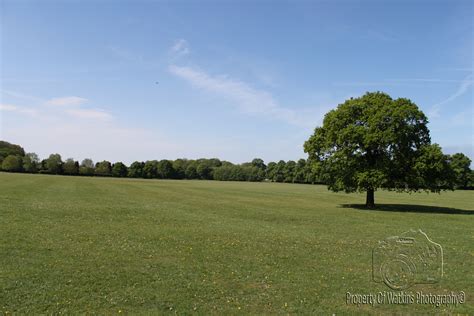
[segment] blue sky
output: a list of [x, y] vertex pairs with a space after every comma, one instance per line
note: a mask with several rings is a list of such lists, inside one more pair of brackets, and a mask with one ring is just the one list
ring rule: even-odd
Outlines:
[[235, 162], [243, 162], [258, 157], [271, 161], [305, 158], [302, 146], [328, 110], [352, 96], [358, 96], [368, 91], [385, 91], [393, 97], [408, 97], [429, 116], [432, 142], [439, 143], [447, 153], [464, 152], [474, 159], [473, 106], [473, 5], [471, 1], [207, 1], [16, 1], [2, 0], [1, 4], [0, 139], [19, 144], [43, 157], [56, 152], [67, 158], [132, 162], [138, 160], [214, 157]]

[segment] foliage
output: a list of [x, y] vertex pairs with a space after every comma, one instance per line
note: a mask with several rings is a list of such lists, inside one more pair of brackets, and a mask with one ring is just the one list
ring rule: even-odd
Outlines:
[[158, 162], [157, 167], [157, 174], [159, 178], [164, 179], [170, 179], [174, 178], [174, 171], [172, 163], [168, 160], [162, 160]]
[[4, 158], [10, 155], [23, 157], [24, 155], [25, 157], [25, 152], [23, 148], [21, 146], [4, 141], [0, 141], [0, 164], [1, 164]]
[[113, 164], [112, 169], [112, 176], [117, 177], [126, 177], [128, 172], [128, 169], [126, 165], [121, 162], [116, 162], [118, 163]]
[[442, 154], [438, 146], [431, 146], [429, 131], [427, 126], [428, 120], [421, 110], [410, 100], [404, 98], [394, 99], [382, 92], [367, 93], [360, 98], [351, 98], [325, 115], [322, 127], [317, 127], [311, 137], [305, 142], [304, 149], [309, 155], [312, 164], [316, 164], [322, 178], [330, 190], [348, 192], [367, 191], [367, 207], [374, 207], [373, 192], [379, 188], [386, 188], [401, 191], [416, 191], [421, 189], [434, 192], [451, 187], [447, 162], [447, 157]]
[[79, 163], [73, 159], [71, 158], [69, 158], [64, 162], [63, 167], [63, 173], [67, 175], [78, 175], [79, 173]]
[[82, 175], [90, 176], [94, 175], [94, 172], [95, 168], [92, 159], [87, 158], [83, 160], [80, 165], [79, 172]]
[[23, 160], [23, 171], [29, 173], [35, 173], [38, 171], [39, 165], [39, 159], [36, 153], [28, 153], [23, 157], [22, 162]]
[[[292, 160], [265, 163], [260, 157], [241, 164], [235, 164], [215, 158], [192, 160], [185, 159], [167, 160], [150, 160], [145, 162], [135, 161], [128, 167], [121, 162], [114, 163], [103, 161], [96, 164], [89, 158], [83, 159], [79, 166], [77, 161], [68, 158], [63, 164], [60, 156], [55, 154], [40, 162], [36, 153], [28, 153], [22, 159], [22, 168], [14, 168], [15, 172], [65, 174], [63, 175], [106, 176], [157, 179], [192, 179], [230, 181], [263, 181], [312, 184], [325, 183], [331, 184], [333, 189], [344, 189], [344, 182], [333, 182], [343, 164], [340, 160], [330, 164], [325, 164], [310, 154], [310, 159], [300, 159], [296, 162]], [[467, 187], [472, 186], [471, 171], [468, 164], [470, 160], [462, 154], [458, 154], [448, 157], [443, 155], [440, 148], [427, 146], [418, 153], [424, 153], [425, 157], [420, 155], [413, 158], [413, 165], [417, 165], [410, 170], [412, 176], [405, 178], [406, 181], [410, 180], [410, 187], [436, 191], [451, 187], [451, 183], [457, 183], [457, 187]], [[376, 173], [367, 173], [359, 172], [353, 175], [358, 184], [370, 183], [378, 179]], [[405, 188], [405, 182], [396, 182], [392, 177], [393, 183], [386, 180], [381, 187], [398, 189]], [[11, 146], [21, 153], [22, 148], [16, 144]], [[456, 170], [454, 174], [449, 172], [450, 166]], [[442, 176], [446, 178], [442, 181], [436, 177]], [[356, 186], [347, 190], [348, 191], [357, 190]], [[351, 169], [345, 170], [350, 175]], [[390, 162], [395, 165], [395, 160]]]
[[143, 178], [149, 178], [147, 179], [157, 178], [158, 176], [158, 172], [157, 170], [158, 166], [158, 162], [157, 160], [153, 160], [151, 161], [146, 161], [143, 167]]
[[471, 160], [467, 156], [462, 153], [456, 153], [450, 157], [450, 164], [455, 176], [455, 182], [457, 187], [459, 188], [468, 189], [471, 177], [471, 168], [470, 170]]
[[12, 172], [18, 172], [22, 171], [22, 157], [18, 155], [9, 155], [3, 159], [1, 166], [2, 170]]
[[112, 174], [112, 167], [110, 162], [105, 160], [104, 161], [96, 163], [95, 172], [96, 175], [103, 176], [111, 176]]
[[130, 166], [128, 170], [128, 177], [135, 178], [139, 178], [143, 177], [143, 173], [144, 163], [142, 162], [134, 161]]
[[62, 167], [63, 163], [60, 154], [51, 154], [47, 160], [46, 159], [45, 165], [47, 173], [54, 174], [61, 174], [62, 172]]

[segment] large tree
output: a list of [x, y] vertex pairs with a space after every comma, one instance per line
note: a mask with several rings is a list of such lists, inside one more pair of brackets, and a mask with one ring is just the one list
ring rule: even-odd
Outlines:
[[366, 192], [366, 207], [371, 208], [375, 207], [374, 193], [379, 187], [401, 191], [410, 191], [425, 190], [434, 192], [453, 187], [447, 155], [443, 155], [438, 145], [431, 145], [427, 117], [413, 102], [405, 98], [393, 99], [383, 92], [366, 93], [360, 98], [351, 98], [324, 116], [323, 126], [315, 128], [314, 134], [304, 144], [305, 152], [309, 153], [309, 158], [319, 171], [321, 178], [328, 186], [329, 190], [351, 192]]

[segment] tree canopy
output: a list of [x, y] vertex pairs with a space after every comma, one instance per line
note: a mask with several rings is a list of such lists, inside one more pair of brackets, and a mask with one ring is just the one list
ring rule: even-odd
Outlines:
[[[51, 174], [162, 179], [218, 180], [223, 181], [263, 181], [312, 184], [328, 184], [330, 189], [337, 191], [344, 190], [349, 192], [366, 190], [368, 184], [373, 186], [374, 190], [378, 187], [401, 190], [413, 190], [422, 189], [436, 192], [445, 188], [451, 188], [454, 182], [457, 188], [469, 189], [473, 187], [474, 175], [470, 168], [470, 159], [462, 153], [445, 156], [438, 145], [430, 143], [426, 126], [418, 129], [425, 142], [409, 142], [415, 137], [406, 131], [411, 129], [400, 123], [402, 114], [395, 113], [382, 109], [387, 116], [382, 120], [387, 125], [394, 120], [399, 125], [390, 132], [383, 129], [391, 129], [387, 126], [378, 127], [376, 119], [359, 116], [353, 124], [346, 116], [339, 113], [328, 114], [323, 127], [316, 129], [317, 134], [312, 136], [304, 145], [310, 155], [308, 159], [291, 160], [265, 163], [262, 158], [255, 158], [247, 162], [236, 164], [214, 158], [163, 160], [134, 161], [129, 167], [121, 162], [100, 161], [96, 164], [88, 157], [80, 163], [72, 158], [62, 161], [60, 154], [53, 154], [41, 161], [35, 153], [25, 153], [21, 146], [3, 142], [12, 154], [6, 155], [0, 165], [0, 169], [9, 172], [21, 172]], [[377, 163], [370, 168], [370, 164], [364, 160], [364, 148], [370, 149]], [[393, 144], [386, 140], [375, 146], [377, 140], [385, 137], [396, 141], [404, 140], [408, 143], [420, 144], [416, 146]], [[411, 102], [406, 101], [404, 112], [414, 113], [421, 118], [425, 117], [410, 107]], [[354, 109], [343, 108], [352, 118]], [[402, 130], [404, 135], [392, 135], [397, 129]], [[368, 116], [372, 110], [358, 110]], [[355, 134], [350, 133], [343, 128], [357, 130]], [[337, 138], [340, 132], [346, 135], [342, 138]], [[341, 117], [347, 121], [342, 125], [340, 121]], [[330, 128], [334, 121], [336, 128]], [[387, 100], [387, 96], [382, 95], [382, 99]], [[346, 158], [343, 153], [351, 153]], [[389, 99], [388, 103], [398, 101]], [[358, 101], [356, 105], [363, 108]], [[333, 144], [330, 137], [335, 139]]]
[[451, 166], [452, 166], [455, 178], [456, 186], [464, 189], [468, 188], [471, 177], [471, 169], [470, 171], [471, 160], [465, 155], [461, 153], [456, 153], [450, 157], [451, 161]]
[[374, 191], [381, 187], [401, 191], [415, 191], [420, 189], [435, 192], [452, 187], [452, 180], [449, 170], [448, 157], [442, 153], [439, 145], [432, 145], [427, 125], [428, 119], [415, 103], [405, 98], [393, 99], [387, 94], [381, 92], [365, 93], [362, 97], [349, 99], [324, 116], [323, 126], [315, 128], [314, 134], [303, 144], [305, 151], [330, 190], [350, 192], [361, 191], [367, 192], [366, 207], [375, 207]]

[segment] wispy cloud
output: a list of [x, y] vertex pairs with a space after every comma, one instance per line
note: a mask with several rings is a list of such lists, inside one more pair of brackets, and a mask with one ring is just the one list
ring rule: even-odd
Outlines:
[[73, 96], [69, 96], [67, 97], [63, 97], [53, 98], [47, 101], [46, 102], [47, 105], [56, 106], [77, 106], [82, 104], [88, 101], [87, 99], [81, 97]]
[[79, 109], [71, 109], [66, 111], [68, 114], [77, 118], [91, 119], [104, 120], [109, 120], [113, 118], [111, 114], [101, 109], [83, 109], [77, 108]]
[[177, 39], [171, 48], [170, 51], [173, 57], [176, 58], [184, 56], [189, 54], [190, 53], [190, 49], [188, 43], [185, 39]]
[[0, 110], [7, 111], [13, 111], [17, 110], [17, 106], [16, 106], [9, 104], [0, 104]]
[[84, 107], [84, 103], [88, 102], [89, 100], [85, 98], [75, 96], [61, 97], [57, 97], [46, 100], [40, 98], [17, 93], [11, 93], [10, 95], [20, 99], [29, 100], [27, 101], [33, 105], [29, 106], [22, 106], [15, 104], [0, 104], [0, 111], [27, 115], [32, 116], [40, 117], [44, 119], [67, 120], [72, 117], [84, 121], [90, 121], [99, 120], [104, 121], [113, 119], [113, 115], [105, 110], [97, 108]]
[[456, 91], [451, 95], [445, 99], [438, 103], [432, 106], [429, 113], [429, 116], [433, 118], [439, 117], [439, 110], [440, 112], [442, 106], [452, 101], [465, 94], [474, 84], [473, 75], [471, 74], [464, 78], [465, 79], [461, 81], [461, 83]]
[[38, 111], [34, 109], [26, 107], [18, 106], [10, 104], [0, 104], [0, 111], [10, 112], [14, 112], [27, 115], [34, 116], [38, 114]]
[[307, 127], [309, 126], [313, 127], [322, 116], [320, 112], [321, 107], [310, 110], [304, 110], [297, 112], [294, 110], [280, 106], [270, 92], [253, 88], [248, 84], [240, 80], [232, 79], [226, 75], [213, 76], [201, 70], [189, 67], [170, 65], [169, 68], [170, 73], [188, 82], [198, 88], [214, 93], [231, 101], [244, 113], [255, 115], [261, 115], [269, 118], [282, 120], [294, 125]]

